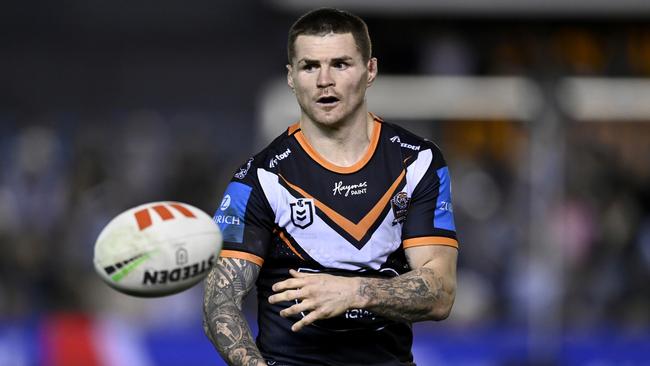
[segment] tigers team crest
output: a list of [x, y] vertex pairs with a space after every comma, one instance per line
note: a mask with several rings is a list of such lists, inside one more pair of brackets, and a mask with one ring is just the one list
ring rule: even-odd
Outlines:
[[395, 219], [393, 220], [392, 225], [397, 225], [395, 224], [401, 223], [406, 220], [407, 211], [410, 200], [406, 192], [401, 191], [396, 194], [391, 200], [391, 204], [393, 211]]
[[297, 227], [304, 229], [311, 225], [313, 221], [314, 210], [313, 199], [300, 198], [296, 202], [290, 203], [291, 211], [291, 219], [293, 224]]

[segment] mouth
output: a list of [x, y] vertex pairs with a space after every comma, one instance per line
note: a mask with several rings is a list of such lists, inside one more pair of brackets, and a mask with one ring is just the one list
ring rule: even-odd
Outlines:
[[339, 100], [337, 97], [333, 96], [323, 96], [319, 98], [318, 98], [316, 102], [320, 105], [325, 106], [332, 106], [337, 105], [335, 104], [339, 102]]

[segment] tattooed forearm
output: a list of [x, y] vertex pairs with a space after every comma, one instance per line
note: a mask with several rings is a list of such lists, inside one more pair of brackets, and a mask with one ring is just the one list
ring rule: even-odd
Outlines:
[[204, 313], [203, 323], [204, 331], [219, 352], [229, 365], [257, 365], [265, 363], [253, 340], [250, 329], [241, 311], [242, 300], [252, 287], [259, 272], [259, 267], [247, 261], [233, 258], [220, 258], [218, 262], [208, 275], [205, 281], [205, 289], [203, 309]]
[[382, 316], [396, 320], [411, 322], [425, 320], [441, 320], [448, 316], [453, 300], [453, 291], [444, 288], [442, 279], [431, 269], [424, 267], [391, 279], [380, 279], [362, 278], [358, 293], [365, 305], [364, 308]]

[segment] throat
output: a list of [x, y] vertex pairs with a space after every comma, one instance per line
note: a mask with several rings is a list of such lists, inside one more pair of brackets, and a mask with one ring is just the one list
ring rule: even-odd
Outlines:
[[306, 144], [308, 150], [312, 150], [316, 159], [340, 167], [352, 167], [364, 161], [372, 152], [368, 150], [373, 149], [373, 139], [378, 128], [378, 123], [371, 119], [365, 124], [355, 126], [345, 129], [330, 130], [316, 129], [312, 130], [308, 127], [302, 129]]
[[369, 146], [369, 141], [367, 140], [361, 143], [345, 144], [333, 144], [330, 146], [322, 146], [322, 148], [319, 152], [323, 157], [333, 164], [343, 167], [349, 167], [354, 165], [361, 161], [365, 154]]

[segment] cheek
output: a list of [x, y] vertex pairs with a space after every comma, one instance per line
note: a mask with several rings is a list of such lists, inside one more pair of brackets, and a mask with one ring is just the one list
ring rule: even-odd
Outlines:
[[307, 78], [304, 77], [299, 79], [294, 79], [294, 87], [297, 92], [299, 91], [301, 95], [304, 95], [310, 93], [311, 88], [310, 86], [312, 82], [312, 81]]
[[347, 91], [350, 96], [364, 97], [363, 96], [366, 88], [366, 79], [362, 77], [363, 78], [356, 78], [348, 83], [347, 84]]

